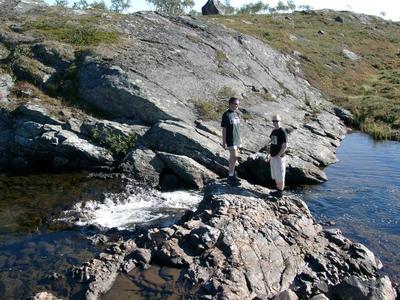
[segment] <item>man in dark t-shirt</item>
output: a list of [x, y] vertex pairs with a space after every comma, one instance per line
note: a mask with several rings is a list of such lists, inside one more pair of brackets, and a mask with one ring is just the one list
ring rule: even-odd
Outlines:
[[281, 119], [279, 115], [274, 115], [272, 120], [274, 127], [270, 135], [271, 142], [270, 149], [270, 153], [268, 157], [269, 161], [270, 161], [271, 177], [276, 181], [277, 191], [272, 194], [280, 198], [281, 199], [285, 185], [285, 180], [286, 162], [285, 153], [287, 149], [288, 144], [286, 131], [281, 127]]
[[235, 167], [238, 155], [238, 150], [241, 144], [240, 133], [240, 120], [238, 112], [239, 100], [235, 97], [231, 97], [229, 100], [229, 110], [225, 111], [222, 117], [221, 125], [222, 129], [222, 145], [225, 150], [228, 149], [230, 153], [229, 164], [229, 170], [228, 183], [233, 186], [237, 186], [240, 185], [240, 179], [236, 176], [235, 171]]

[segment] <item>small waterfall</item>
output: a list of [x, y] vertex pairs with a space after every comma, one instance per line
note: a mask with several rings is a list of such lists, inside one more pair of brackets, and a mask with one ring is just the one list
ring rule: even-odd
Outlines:
[[180, 215], [187, 210], [194, 210], [199, 202], [202, 200], [202, 194], [196, 191], [187, 191], [161, 192], [157, 190], [128, 184], [123, 193], [105, 193], [103, 201], [91, 200], [77, 203], [69, 210], [64, 212], [60, 220], [75, 224], [81, 226], [90, 225], [92, 224], [104, 228], [110, 228], [127, 229], [132, 228], [137, 224], [150, 223], [162, 219], [166, 219]]

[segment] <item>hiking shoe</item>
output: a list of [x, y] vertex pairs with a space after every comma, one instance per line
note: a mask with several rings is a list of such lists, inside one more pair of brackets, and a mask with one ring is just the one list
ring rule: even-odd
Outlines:
[[283, 191], [281, 190], [278, 190], [271, 192], [270, 195], [277, 198], [282, 198], [283, 194]]
[[228, 176], [227, 183], [231, 186], [239, 186], [240, 184], [240, 180], [238, 180], [238, 178], [234, 176]]

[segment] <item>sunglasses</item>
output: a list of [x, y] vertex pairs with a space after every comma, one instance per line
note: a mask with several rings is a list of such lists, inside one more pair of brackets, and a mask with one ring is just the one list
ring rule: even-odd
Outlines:
[[273, 124], [274, 123], [280, 122], [280, 120], [272, 120]]

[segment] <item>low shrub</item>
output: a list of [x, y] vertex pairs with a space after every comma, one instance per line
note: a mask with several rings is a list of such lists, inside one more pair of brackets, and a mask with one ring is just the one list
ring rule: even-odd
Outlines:
[[135, 133], [131, 133], [127, 136], [122, 134], [117, 133], [110, 129], [97, 127], [92, 131], [92, 135], [91, 137], [94, 142], [104, 147], [110, 151], [114, 155], [118, 157], [124, 157], [129, 151], [129, 150], [133, 148], [137, 139], [137, 135]]
[[88, 46], [95, 46], [101, 43], [113, 43], [117, 42], [119, 35], [117, 31], [107, 31], [99, 24], [100, 20], [96, 17], [82, 17], [74, 19], [70, 19], [62, 16], [43, 16], [35, 20], [29, 21], [23, 25], [23, 31], [32, 31], [37, 32], [43, 35], [47, 38], [81, 47]]
[[217, 102], [201, 100], [196, 100], [195, 102], [195, 106], [197, 110], [200, 119], [205, 120], [203, 121], [213, 120], [217, 120], [221, 118], [223, 113], [227, 108], [227, 103], [226, 101], [222, 102]]

